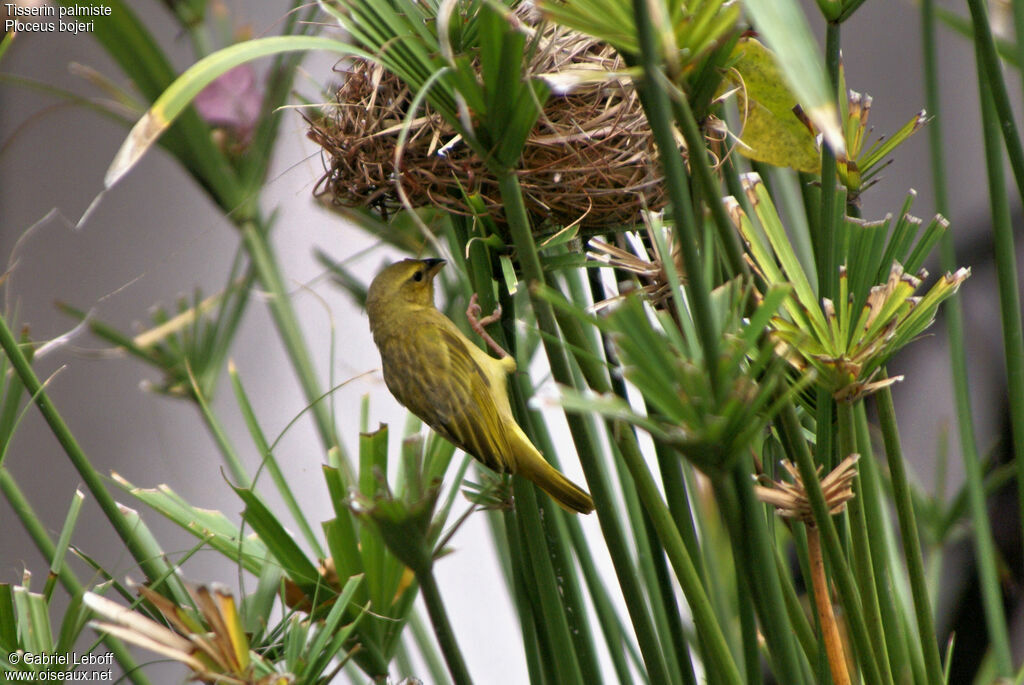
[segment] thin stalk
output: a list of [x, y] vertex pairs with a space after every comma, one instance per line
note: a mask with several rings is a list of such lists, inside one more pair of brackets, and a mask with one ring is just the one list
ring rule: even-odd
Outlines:
[[741, 582], [737, 584], [737, 599], [739, 615], [739, 623], [742, 646], [742, 658], [747, 684], [756, 685], [761, 682], [760, 665], [760, 653], [754, 601], [748, 583]]
[[[0, 489], [31, 539], [40, 553], [47, 561], [52, 560], [56, 552], [56, 546], [48, 532], [8, 469], [0, 465]], [[119, 665], [123, 668], [125, 676], [137, 685], [149, 685], [149, 681], [133, 659], [130, 652], [122, 641], [103, 632], [100, 639], [110, 650]], [[58, 577], [62, 585], [72, 598], [81, 597], [85, 589], [65, 561], [59, 568]]]
[[[420, 656], [425, 664], [432, 682], [438, 685], [447, 685], [449, 681], [444, 666], [438, 658], [431, 636], [423, 622], [422, 616], [419, 612], [413, 611], [409, 613], [408, 625], [411, 631], [414, 643], [419, 647]], [[414, 671], [409, 671], [410, 676]]]
[[[618, 518], [606, 468], [598, 457], [600, 453], [596, 438], [580, 415], [568, 414], [567, 420], [595, 506], [596, 512], [631, 620], [650, 680], [657, 683], [669, 682], [667, 667], [649, 612], [646, 608], [642, 589], [630, 558], [629, 547]], [[542, 339], [553, 377], [556, 382], [572, 386], [573, 378], [565, 352], [557, 341], [557, 325], [551, 304], [533, 294], [533, 289], [545, 281], [518, 179], [514, 172], [506, 170], [498, 174], [499, 188], [512, 238], [516, 248], [523, 275], [531, 292], [530, 300], [539, 329], [545, 334]]]
[[865, 682], [870, 683], [882, 683], [881, 675], [873, 653], [854, 577], [846, 563], [842, 546], [822, 491], [815, 466], [794, 406], [789, 401], [782, 406], [778, 416], [785, 439], [784, 444], [791, 458], [798, 465], [817, 526], [824, 539], [824, 548], [832, 567], [833, 577], [839, 590], [841, 600]]
[[706, 666], [715, 671], [721, 682], [739, 684], [742, 680], [712, 608], [693, 563], [673, 522], [671, 514], [663, 501], [655, 483], [638, 449], [623, 449], [622, 455], [633, 477], [634, 483], [648, 513], [690, 605], [694, 618], [694, 622], [706, 648]]
[[794, 641], [794, 635], [790, 625], [765, 518], [765, 506], [755, 497], [751, 478], [752, 468], [745, 460], [740, 459], [715, 490], [722, 499], [721, 507], [728, 523], [731, 518], [726, 510], [735, 508], [736, 516], [730, 526], [735, 549], [739, 550], [738, 558], [743, 564], [736, 569], [749, 580], [755, 603], [776, 672], [781, 682], [792, 683], [802, 682], [800, 663]]
[[[661, 636], [663, 653], [673, 680], [678, 683], [684, 679], [684, 667], [681, 661], [690, 661], [690, 651], [683, 632], [679, 608], [675, 599], [675, 589], [655, 532], [634, 488], [629, 485], [631, 477], [621, 460], [614, 460], [615, 465], [619, 473], [618, 481], [622, 484], [621, 493], [626, 504], [627, 519], [631, 524], [637, 548], [637, 560], [649, 597], [649, 603], [657, 632]], [[555, 311], [556, 320], [569, 346], [576, 349], [597, 351], [602, 349], [608, 359], [610, 350], [594, 328], [582, 325], [580, 321], [560, 311]], [[589, 302], [589, 295], [577, 270], [564, 275], [572, 301], [579, 304]], [[615, 438], [620, 430], [630, 431], [629, 441], [636, 442], [636, 429], [632, 426], [622, 427], [605, 420], [608, 439], [618, 443], [626, 437]], [[627, 392], [622, 378], [609, 377], [601, 368], [600, 377], [610, 382], [614, 392], [625, 399]], [[585, 376], [578, 365], [573, 369], [577, 387], [585, 386]], [[590, 374], [596, 375], [596, 367]]]
[[828, 661], [832, 677], [833, 685], [850, 685], [851, 681], [848, 670], [846, 657], [831, 602], [829, 589], [822, 552], [819, 531], [812, 520], [805, 526], [808, 551], [810, 561], [812, 588]]
[[902, 604], [898, 610], [892, 587], [892, 571], [888, 562], [893, 547], [885, 513], [881, 480], [871, 445], [869, 429], [864, 402], [857, 402], [854, 408], [856, 425], [856, 450], [861, 456], [858, 463], [860, 492], [867, 525], [868, 537], [872, 545], [871, 557], [887, 651], [894, 682], [900, 683], [910, 676], [910, 660], [901, 618]]
[[648, 515], [643, 510], [640, 517], [645, 526], [646, 552], [648, 559], [640, 559], [641, 565], [647, 567], [645, 574], [654, 575], [647, 582], [651, 598], [651, 605], [658, 628], [662, 633], [663, 649], [675, 682], [695, 684], [695, 675], [692, 669], [692, 656], [686, 639], [680, 610], [676, 601], [675, 584], [666, 559], [658, 543], [657, 533]]
[[204, 420], [214, 439], [223, 460], [236, 484], [247, 489], [252, 489], [252, 480], [242, 464], [241, 459], [226, 430], [202, 393], [199, 384], [193, 380], [193, 393]]
[[[846, 505], [850, 516], [854, 569], [861, 594], [861, 601], [877, 661], [885, 683], [893, 683], [884, 626], [882, 620], [877, 587], [878, 580], [874, 574], [873, 553], [883, 554], [884, 549], [872, 550], [865, 512], [863, 480], [859, 474], [854, 481], [855, 497]], [[839, 458], [843, 459], [856, 452], [854, 406], [849, 402], [838, 402], [837, 406], [839, 423]], [[878, 544], [884, 544], [884, 539], [878, 539]]]
[[[527, 544], [542, 540], [547, 544], [536, 550], [531, 550], [531, 554], [547, 554], [532, 564], [541, 594], [541, 614], [549, 632], [558, 642], [551, 645], [552, 652], [566, 655], [561, 661], [568, 663], [574, 656], [576, 667], [572, 673], [584, 682], [597, 684], [602, 682], [601, 672], [577, 570], [573, 565], [570, 547], [572, 540], [567, 531], [567, 526], [579, 526], [578, 517], [564, 515], [548, 496], [534, 497], [540, 508], [540, 518], [534, 523], [530, 522], [538, 513], [529, 509], [529, 501], [526, 502], [527, 509], [521, 513]], [[513, 381], [514, 410], [521, 419], [520, 423], [555, 467], [560, 469], [555, 450], [542, 417], [527, 408], [526, 398], [534, 393], [527, 374], [518, 374]], [[508, 301], [508, 324], [513, 325], [512, 303]], [[558, 681], [570, 683], [567, 675], [561, 675]], [[579, 556], [589, 554], [589, 550], [576, 550]], [[559, 607], [553, 616], [551, 607]], [[559, 663], [556, 670], [564, 665]]]
[[1016, 2], [1011, 3], [1013, 15], [1014, 27], [1014, 35], [1016, 42], [1016, 52], [1018, 71], [1024, 83], [1024, 3]]
[[[894, 407], [890, 388], [884, 387], [876, 394], [879, 418], [889, 469], [894, 501], [898, 519], [914, 604], [919, 640], [924, 652], [925, 662], [929, 682], [938, 683], [944, 682], [943, 674], [927, 587], [923, 560], [911, 493], [900, 443]], [[1005, 646], [1005, 657], [1009, 660], [1008, 641]], [[999, 639], [993, 634], [993, 640]]]
[[441, 650], [453, 681], [457, 685], [471, 685], [472, 681], [452, 629], [431, 568], [429, 566], [415, 575], [420, 586], [420, 591]]
[[[1014, 237], [1005, 185], [1002, 154], [992, 134], [983, 136], [985, 151], [994, 245], [994, 257], [998, 287], [1013, 450], [1017, 471], [1020, 516], [1024, 523], [1024, 332], [1022, 328], [1021, 309]], [[1000, 123], [993, 107], [993, 96], [996, 89], [991, 76], [987, 78], [983, 68], [979, 49], [978, 69], [983, 130], [989, 132]]]
[[527, 555], [525, 551], [514, 512], [508, 510], [503, 513], [505, 539], [509, 552], [512, 573], [511, 592], [518, 614], [522, 635], [528, 673], [531, 682], [543, 683], [542, 659], [540, 653], [533, 607], [537, 604], [525, 576], [527, 565], [525, 560]]
[[743, 274], [749, 278], [750, 270], [743, 257], [736, 231], [720, 199], [721, 192], [705, 153], [705, 142], [685, 93], [679, 93], [671, 101], [675, 115], [675, 119], [687, 143], [687, 148], [690, 152], [689, 162], [691, 171], [695, 174], [706, 197], [706, 205], [710, 210], [717, 231], [718, 243], [724, 251], [731, 276]]
[[[623, 474], [624, 483], [632, 480], [631, 492], [624, 493], [627, 499], [638, 494], [644, 507], [650, 526], [657, 534], [654, 539], [647, 536], [645, 529], [637, 530], [637, 536], [645, 541], [656, 539], [660, 541], [677, 574], [680, 583], [693, 609], [695, 602], [711, 604], [704, 592], [699, 573], [697, 586], [690, 586], [680, 574], [691, 572], [684, 567], [693, 565], [692, 559], [674, 558], [679, 553], [674, 544], [683, 540], [669, 512], [670, 521], [666, 522], [661, 515], [669, 511], [653, 483], [653, 479], [640, 453], [635, 432], [629, 427], [610, 420], [607, 423], [609, 436], [622, 455], [628, 472]], [[576, 360], [590, 388], [600, 393], [612, 392], [612, 383], [601, 365], [590, 359], [579, 356]], [[584, 332], [577, 320], [571, 317], [557, 317], [570, 349], [585, 349]], [[656, 576], [650, 582], [649, 590], [654, 602], [662, 601]], [[708, 636], [698, 614], [694, 611], [695, 621], [699, 638], [703, 641]], [[639, 543], [641, 555], [653, 555], [646, 543]], [[650, 574], [650, 564], [641, 559], [640, 564], [645, 574]], [[720, 633], [718, 624], [706, 627], [713, 637], [716, 631]], [[703, 647], [714, 652], [718, 645], [702, 642]], [[717, 668], [713, 672], [729, 676], [729, 670]], [[667, 618], [662, 612], [655, 611], [655, 619]], [[706, 615], [714, 619], [714, 612], [712, 608]], [[644, 490], [647, 485], [653, 486], [655, 490]], [[665, 625], [665, 620], [659, 620], [659, 625]], [[678, 661], [685, 661], [680, 653]], [[671, 627], [666, 626], [666, 630], [671, 631]], [[635, 469], [642, 469], [642, 474]], [[687, 668], [681, 664], [680, 669]]]
[[[814, 632], [794, 587], [787, 560], [783, 556], [784, 552], [779, 546], [775, 546], [775, 565], [780, 579], [784, 581], [781, 585], [787, 613], [789, 617], [789, 622], [794, 631], [795, 637], [803, 650], [805, 656], [809, 661], [813, 659], [817, 651], [818, 644]], [[800, 540], [794, 533], [794, 544], [799, 551], [801, 545]], [[804, 567], [809, 568], [809, 564], [803, 564], [803, 558], [800, 563]], [[800, 553], [801, 558], [807, 556]], [[802, 577], [810, 577], [808, 573]]]
[[[834, 300], [838, 282], [838, 246], [835, 239], [838, 228], [836, 224], [837, 194], [837, 164], [834, 152], [827, 144], [823, 144], [821, 150], [821, 171], [816, 220], [808, 222], [812, 229], [812, 243], [814, 248], [819, 297]], [[819, 387], [816, 400], [817, 449], [820, 460], [827, 470], [833, 468], [838, 461], [834, 456], [833, 444], [834, 438], [832, 424], [834, 413], [834, 402], [830, 393]], [[826, 28], [825, 60], [831, 88], [834, 93], [838, 83], [840, 56], [840, 23], [828, 22]]]
[[[1014, 113], [1003, 76], [985, 4], [982, 0], [966, 0], [971, 14], [974, 33], [974, 42], [977, 54], [980, 83], [990, 92], [991, 102], [994, 111], [983, 119], [983, 130], [988, 133], [997, 129], [1001, 131], [1011, 168], [1013, 172], [1020, 198], [1024, 203], [1024, 153], [1017, 127], [1017, 119]], [[985, 135], [987, 143], [991, 135]]]
[[719, 376], [717, 331], [712, 318], [709, 288], [698, 249], [699, 239], [690, 193], [689, 182], [672, 126], [670, 99], [663, 85], [657, 51], [658, 42], [646, 0], [633, 0], [633, 10], [640, 47], [644, 77], [637, 85], [652, 134], [656, 142], [673, 214], [673, 222], [687, 274], [686, 290], [706, 362], [705, 367], [714, 396], [721, 399], [723, 392]]
[[327, 403], [321, 402], [323, 395], [317, 375], [300, 328], [265, 228], [255, 221], [246, 221], [240, 228], [246, 250], [256, 270], [261, 284], [269, 293], [268, 304], [277, 329], [311, 410], [324, 450], [337, 447], [344, 461], [347, 462], [344, 449], [336, 434]]
[[[837, 245], [835, 239], [837, 228], [835, 224], [836, 204], [837, 165], [835, 155], [828, 145], [823, 143], [821, 157], [821, 182], [818, 224], [814, 242], [820, 297], [834, 298], [838, 283]], [[825, 55], [828, 74], [833, 92], [837, 86], [840, 57], [840, 24], [829, 22], [826, 26], [826, 38]]]
[[[974, 533], [973, 538], [986, 622], [989, 632], [999, 644], [1009, 645], [998, 573], [995, 564], [995, 544], [986, 505], [985, 487], [970, 398], [965, 346], [962, 303], [958, 297], [944, 303], [958, 432], [965, 472], [968, 501]], [[934, 190], [939, 213], [948, 215], [947, 189], [942, 139], [936, 41], [934, 0], [922, 0], [922, 16], [926, 104], [933, 117], [928, 127]], [[940, 258], [943, 271], [950, 273], [956, 269], [957, 262], [952, 231], [945, 231], [940, 243]]]
[[165, 559], [149, 557], [145, 543], [137, 535], [135, 530], [122, 513], [117, 503], [106, 488], [101, 476], [93, 466], [50, 399], [17, 342], [4, 317], [0, 316], [0, 344], [25, 388], [39, 409], [54, 436], [59, 442], [89, 490], [132, 556], [149, 579], [153, 581], [163, 578], [172, 572]]
[[550, 652], [560, 656], [552, 662], [560, 684], [580, 683], [584, 682], [565, 610], [565, 606], [552, 563], [552, 553], [547, 543], [548, 539], [541, 521], [536, 491], [533, 485], [521, 477], [514, 477], [516, 509], [521, 525], [520, 533], [530, 556], [531, 562], [525, 571], [532, 576], [535, 589], [538, 594], [537, 617], [543, 624], [546, 630]]
[[[569, 531], [587, 589], [593, 603], [597, 621], [601, 629], [608, 647], [608, 655], [612, 662], [619, 682], [630, 682], [633, 678], [628, 665], [627, 657], [631, 657], [635, 664], [640, 667], [641, 662], [635, 646], [629, 642], [620, 616], [615, 609], [603, 584], [602, 579], [596, 567], [587, 542], [579, 525], [570, 521]], [[692, 672], [692, 664], [687, 661], [682, 664], [685, 669], [688, 665]], [[586, 554], [579, 554], [580, 549], [588, 550]]]
[[268, 444], [252, 408], [234, 364], [229, 361], [229, 376], [237, 403], [257, 449], [281, 497], [307, 542], [318, 557], [322, 558], [326, 556], [318, 540], [305, 516], [274, 455], [272, 446]]

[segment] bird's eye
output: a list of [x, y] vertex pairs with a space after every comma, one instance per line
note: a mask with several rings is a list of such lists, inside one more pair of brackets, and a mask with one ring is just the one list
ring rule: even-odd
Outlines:
[[424, 276], [424, 272], [421, 270], [419, 270], [415, 272], [413, 276], [413, 280], [417, 282], [421, 282], [422, 281]]

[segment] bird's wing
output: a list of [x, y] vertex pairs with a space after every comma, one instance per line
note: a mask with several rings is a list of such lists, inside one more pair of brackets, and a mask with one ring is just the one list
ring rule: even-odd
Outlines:
[[495, 393], [506, 393], [505, 384], [496, 384], [475, 359], [468, 348], [470, 343], [454, 325], [415, 326], [412, 334], [420, 351], [419, 357], [434, 362], [419, 369], [410, 392], [399, 398], [405, 406], [444, 437], [494, 470], [505, 473], [509, 470], [508, 457], [510, 450], [504, 420], [495, 401]]

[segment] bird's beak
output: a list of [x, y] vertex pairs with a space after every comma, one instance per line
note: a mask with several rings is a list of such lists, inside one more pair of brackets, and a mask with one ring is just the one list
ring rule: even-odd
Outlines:
[[427, 266], [427, 275], [432, 279], [443, 268], [447, 260], [435, 258], [429, 258], [421, 261]]

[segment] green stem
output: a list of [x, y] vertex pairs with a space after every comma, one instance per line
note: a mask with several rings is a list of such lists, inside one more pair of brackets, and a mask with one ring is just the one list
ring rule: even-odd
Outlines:
[[[973, 537], [986, 623], [994, 644], [1009, 645], [999, 576], [995, 561], [995, 544], [986, 505], [985, 487], [970, 398], [966, 355], [962, 304], [958, 297], [945, 302], [946, 322], [959, 439], [965, 471], [967, 493], [974, 533]], [[928, 109], [933, 116], [929, 129], [933, 182], [938, 212], [948, 215], [947, 190], [942, 142], [937, 51], [936, 47], [934, 0], [923, 0], [922, 13], [926, 100]], [[940, 244], [942, 270], [949, 273], [955, 271], [957, 262], [952, 231], [945, 231]]]
[[[596, 439], [581, 416], [569, 413], [567, 420], [595, 506], [599, 521], [637, 638], [650, 680], [657, 683], [670, 682], [667, 668], [646, 602], [617, 513], [617, 504], [610, 487], [606, 468], [598, 457], [600, 453]], [[509, 227], [518, 255], [519, 262], [531, 296], [530, 300], [539, 329], [545, 334], [542, 339], [553, 377], [556, 382], [572, 387], [573, 378], [566, 354], [557, 341], [557, 325], [551, 304], [535, 295], [534, 288], [546, 282], [536, 248], [518, 179], [514, 172], [507, 170], [497, 175]]]
[[[879, 580], [875, 575], [873, 555], [884, 555], [883, 539], [878, 539], [879, 548], [872, 551], [865, 510], [863, 478], [858, 474], [854, 484], [855, 497], [847, 505], [852, 525], [851, 536], [853, 551], [854, 570], [856, 574], [865, 616], [877, 661], [885, 683], [893, 683], [884, 626], [882, 620], [877, 587]], [[839, 452], [840, 460], [856, 452], [854, 407], [849, 401], [837, 402], [839, 430]]]
[[437, 640], [453, 681], [457, 685], [471, 685], [472, 681], [452, 629], [431, 568], [429, 567], [415, 574], [420, 587], [421, 595], [427, 608], [428, 615], [432, 623]]
[[513, 511], [507, 509], [503, 514], [504, 539], [509, 553], [511, 570], [510, 590], [517, 610], [530, 682], [544, 682], [542, 667], [543, 662], [539, 645], [534, 608], [539, 603], [532, 587], [528, 586], [526, 575], [527, 565], [526, 560], [528, 556], [523, 539], [519, 532], [519, 524]]
[[[598, 457], [600, 453], [596, 437], [580, 415], [568, 414], [566, 418], [594, 502], [599, 523], [630, 616], [650, 682], [670, 682], [667, 663], [660, 647], [631, 555], [617, 510], [605, 466]], [[545, 284], [544, 272], [527, 216], [518, 177], [510, 171], [499, 174], [499, 187], [522, 272], [530, 292], [530, 302], [540, 328], [545, 351], [555, 382], [572, 387], [572, 374], [564, 351], [558, 342], [557, 325], [551, 304], [535, 294], [536, 287]]]
[[739, 684], [742, 680], [695, 567], [675, 526], [670, 511], [663, 501], [649, 470], [639, 450], [625, 449], [621, 452], [633, 478], [634, 484], [647, 511], [687, 599], [694, 617], [694, 622], [706, 648], [707, 667], [714, 670], [721, 682]]
[[558, 682], [567, 684], [584, 682], [577, 653], [570, 631], [561, 589], [552, 563], [553, 553], [547, 543], [550, 537], [546, 533], [542, 524], [537, 499], [537, 490], [528, 480], [517, 476], [514, 480], [516, 511], [521, 523], [521, 534], [531, 561], [526, 570], [532, 577], [534, 586], [538, 594], [535, 610], [538, 620], [542, 621], [545, 628], [551, 653], [560, 655], [553, 663]]
[[164, 559], [150, 557], [143, 541], [139, 540], [133, 527], [122, 514], [117, 503], [106, 488], [100, 475], [93, 466], [50, 399], [17, 342], [4, 317], [0, 316], [0, 344], [25, 388], [34, 401], [50, 428], [89, 490], [132, 556], [149, 579], [156, 580], [170, 574], [171, 570]]
[[[246, 423], [254, 443], [281, 497], [307, 542], [318, 557], [322, 558], [326, 556], [283, 473], [273, 452], [273, 448], [269, 445], [260, 427], [236, 369], [233, 364], [229, 363], [229, 376], [238, 406]], [[251, 487], [243, 481], [238, 480], [245, 487]]]
[[1012, 107], [1004, 79], [991, 28], [985, 3], [981, 0], [966, 0], [971, 14], [974, 33], [974, 41], [977, 53], [980, 85], [989, 91], [994, 112], [985, 118], [982, 125], [986, 133], [985, 140], [992, 138], [991, 131], [998, 129], [1002, 133], [1010, 165], [1014, 175], [1020, 198], [1024, 201], [1024, 154], [1016, 123], [1017, 119]]
[[868, 538], [871, 543], [871, 556], [882, 624], [893, 680], [898, 683], [905, 682], [910, 675], [911, 664], [907, 648], [905, 631], [900, 627], [906, 618], [902, 615], [902, 608], [898, 611], [892, 585], [892, 571], [888, 562], [890, 550], [894, 550], [884, 510], [885, 505], [878, 465], [873, 454], [864, 402], [860, 401], [855, 404], [856, 440], [856, 450], [862, 456], [858, 462], [860, 489], [867, 524]]
[[[994, 245], [994, 256], [998, 286], [1013, 451], [1017, 472], [1020, 519], [1024, 522], [1024, 330], [1022, 324], [1015, 242], [1003, 172], [1003, 157], [993, 135], [984, 135], [984, 141]], [[979, 49], [978, 69], [983, 130], [990, 131], [999, 124], [993, 105], [993, 96], [996, 89], [991, 77], [986, 78]]]
[[268, 240], [267, 230], [255, 221], [246, 221], [240, 228], [247, 253], [252, 260], [262, 286], [269, 293], [268, 304], [277, 329], [312, 412], [325, 451], [336, 446], [345, 461], [345, 452], [335, 432], [327, 403], [322, 402], [323, 395], [315, 369], [307, 348], [279, 268]]
[[[836, 201], [837, 165], [835, 155], [828, 145], [822, 144], [821, 185], [818, 224], [818, 229], [814, 242], [820, 296], [833, 299], [838, 285], [837, 257], [835, 236], [838, 228], [835, 221], [836, 215]], [[837, 86], [840, 57], [840, 24], [831, 22], [826, 24], [826, 45], [825, 49], [826, 65], [833, 93]]]
[[[719, 377], [717, 329], [713, 321], [708, 283], [705, 278], [704, 268], [698, 249], [700, 242], [689, 187], [689, 180], [677, 144], [671, 118], [671, 103], [662, 81], [663, 76], [657, 53], [658, 42], [645, 0], [633, 0], [633, 11], [639, 40], [644, 77], [637, 85], [652, 134], [656, 142], [673, 214], [673, 222], [686, 271], [687, 281], [686, 288], [704, 355], [705, 367], [714, 396], [720, 399], [723, 393]], [[701, 144], [696, 150], [704, 150]]]
[[750, 270], [743, 257], [736, 231], [726, 212], [724, 204], [720, 201], [721, 191], [707, 158], [705, 142], [685, 94], [679, 94], [670, 101], [675, 112], [675, 119], [681, 130], [691, 153], [689, 159], [691, 171], [694, 172], [707, 199], [706, 205], [710, 210], [717, 231], [718, 243], [723, 249], [731, 274], [750, 276]]
[[883, 683], [872, 649], [855, 579], [846, 562], [838, 534], [822, 492], [816, 467], [814, 463], [795, 409], [791, 402], [783, 404], [778, 416], [785, 438], [784, 443], [788, 452], [797, 464], [812, 508], [815, 522], [821, 534], [824, 547], [840, 596], [863, 675], [866, 683]]
[[193, 393], [204, 420], [214, 439], [223, 460], [236, 484], [247, 489], [252, 489], [252, 481], [245, 469], [238, 453], [219, 418], [213, 412], [198, 383], [193, 383]]
[[769, 654], [780, 682], [793, 683], [802, 682], [802, 672], [794, 642], [794, 634], [790, 625], [765, 518], [765, 506], [755, 498], [751, 476], [752, 468], [744, 459], [736, 461], [730, 473], [723, 476], [715, 486], [730, 532], [738, 564], [737, 571], [748, 581], [769, 649]]
[[[52, 560], [56, 551], [56, 546], [28, 500], [17, 484], [12, 474], [4, 467], [0, 465], [0, 489], [4, 494], [11, 508], [18, 517], [44, 559]], [[149, 681], [135, 662], [128, 648], [118, 639], [104, 632], [101, 636], [102, 642], [108, 647], [119, 665], [123, 668], [126, 677], [138, 685], [149, 685]], [[85, 590], [66, 562], [60, 565], [58, 576], [61, 583], [71, 597], [81, 597]]]
[[[431, 636], [423, 622], [421, 613], [412, 610], [409, 614], [408, 625], [412, 634], [413, 640], [419, 648], [420, 655], [430, 675], [431, 682], [441, 685], [448, 685], [448, 677], [434, 647]], [[412, 675], [414, 671], [410, 671], [408, 675]]]
[[[919, 638], [925, 657], [925, 663], [929, 682], [944, 683], [943, 674], [925, 576], [923, 560], [911, 493], [901, 449], [894, 407], [890, 388], [884, 387], [877, 394], [878, 414], [890, 473], [890, 477], [914, 604]], [[1008, 644], [1005, 656], [1009, 657]]]
[[[608, 431], [621, 453], [628, 472], [620, 476], [624, 483], [633, 481], [626, 496], [628, 502], [630, 494], [638, 494], [645, 510], [648, 526], [654, 530], [655, 536], [643, 535], [644, 540], [659, 540], [692, 607], [695, 602], [706, 603], [708, 620], [716, 621], [713, 625], [705, 626], [695, 611], [695, 623], [704, 654], [713, 653], [717, 647], [715, 641], [722, 632], [715, 618], [714, 609], [704, 590], [702, 577], [694, 564], [692, 553], [684, 559], [678, 555], [687, 555], [688, 551], [673, 514], [665, 504], [640, 453], [634, 430], [624, 424], [608, 421]], [[576, 360], [590, 388], [598, 393], [625, 392], [617, 381], [609, 379], [606, 369], [592, 358], [579, 355]], [[556, 315], [569, 349], [585, 349], [584, 332], [577, 319], [569, 316], [558, 317], [559, 309]], [[736, 667], [731, 655], [727, 653], [730, 668], [715, 668], [709, 669], [720, 681], [730, 678]], [[674, 460], [678, 466], [679, 458], [678, 453], [665, 453], [662, 445], [662, 454], [658, 457], [664, 470], [665, 463]], [[685, 575], [692, 573], [696, 579], [695, 585], [688, 585]], [[687, 513], [688, 527], [692, 528], [693, 523]], [[657, 602], [657, 593], [652, 592], [652, 602]], [[643, 555], [646, 546], [638, 542]], [[680, 668], [686, 668], [688, 664], [680, 662]], [[649, 564], [642, 564], [645, 573]], [[675, 649], [680, 650], [679, 644], [686, 644], [677, 642]], [[687, 661], [680, 655], [679, 662]], [[688, 677], [689, 673], [683, 672], [683, 678]], [[638, 537], [645, 531], [637, 531]], [[667, 521], [661, 517], [667, 514]], [[666, 604], [670, 613], [672, 608]]]

